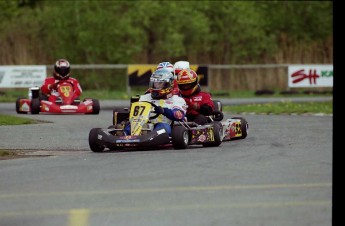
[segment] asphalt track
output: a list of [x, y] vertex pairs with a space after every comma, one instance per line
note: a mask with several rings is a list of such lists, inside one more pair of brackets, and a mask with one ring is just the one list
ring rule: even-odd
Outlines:
[[[101, 111], [99, 115], [16, 115], [13, 104], [0, 103], [0, 114], [10, 114], [47, 121], [45, 123], [14, 126], [0, 126], [0, 149], [23, 150], [38, 157], [0, 161], [0, 226], [69, 226], [148, 225], [152, 226], [173, 225], [184, 225], [207, 226], [212, 225], [261, 226], [332, 226], [332, 128], [333, 116], [307, 115], [227, 115], [224, 117], [243, 116], [249, 121], [249, 133], [247, 139], [223, 142], [220, 147], [204, 148], [197, 146], [184, 150], [167, 149], [163, 150], [110, 152], [98, 153], [91, 152], [88, 146], [88, 134], [91, 128], [98, 127], [104, 128], [111, 124], [111, 109], [115, 106], [126, 106], [128, 102], [101, 101]], [[222, 100], [223, 104], [234, 104], [235, 100]]]

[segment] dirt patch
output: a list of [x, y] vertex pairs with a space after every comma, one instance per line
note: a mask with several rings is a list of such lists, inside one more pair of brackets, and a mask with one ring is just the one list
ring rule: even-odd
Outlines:
[[50, 155], [46, 155], [36, 154], [36, 152], [34, 151], [26, 151], [8, 150], [0, 150], [0, 160], [6, 160], [22, 158], [39, 157], [43, 157], [52, 156]]

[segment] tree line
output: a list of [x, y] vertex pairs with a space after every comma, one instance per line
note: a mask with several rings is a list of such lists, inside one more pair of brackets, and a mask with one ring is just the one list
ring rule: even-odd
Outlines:
[[166, 1], [162, 0], [146, 1], [67, 0], [8, 0], [0, 2], [0, 61], [1, 65], [14, 64], [53, 64], [57, 58], [66, 58], [73, 64], [153, 64], [164, 61], [188, 60], [196, 64], [254, 64], [277, 63], [333, 63], [333, 1]]

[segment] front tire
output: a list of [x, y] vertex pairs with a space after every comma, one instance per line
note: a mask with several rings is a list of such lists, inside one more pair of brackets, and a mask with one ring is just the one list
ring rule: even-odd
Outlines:
[[104, 149], [105, 148], [97, 143], [98, 137], [98, 132], [102, 129], [100, 128], [92, 128], [89, 133], [89, 145], [90, 149], [94, 152], [102, 152]]
[[214, 106], [214, 110], [218, 110], [218, 111], [222, 112], [222, 104], [220, 100], [213, 100]]
[[31, 114], [39, 114], [40, 110], [40, 102], [39, 98], [33, 98], [31, 101]]
[[100, 105], [99, 100], [95, 99], [92, 99], [93, 103], [92, 105], [93, 109], [92, 110], [92, 114], [99, 114], [100, 110]]
[[181, 126], [174, 126], [172, 130], [172, 141], [174, 149], [186, 149], [188, 146], [189, 140], [189, 136], [188, 131], [185, 127]]
[[214, 123], [213, 126], [214, 141], [213, 142], [205, 143], [204, 142], [203, 147], [215, 147], [219, 146], [222, 142], [222, 125], [221, 127], [220, 123]]

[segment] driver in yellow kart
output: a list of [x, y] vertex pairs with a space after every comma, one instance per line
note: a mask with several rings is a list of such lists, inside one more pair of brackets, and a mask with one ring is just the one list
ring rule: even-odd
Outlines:
[[[165, 129], [167, 133], [171, 136], [171, 123], [174, 121], [181, 121], [185, 120], [187, 105], [184, 99], [177, 95], [173, 94], [173, 86], [174, 76], [172, 72], [166, 69], [162, 68], [157, 70], [151, 75], [149, 85], [149, 92], [145, 94], [140, 96], [139, 101], [146, 101], [151, 102], [157, 106], [154, 110], [155, 112], [152, 114], [160, 114], [157, 118], [150, 120], [154, 125], [154, 130]], [[125, 128], [125, 134], [130, 136], [130, 125], [128, 124]]]

